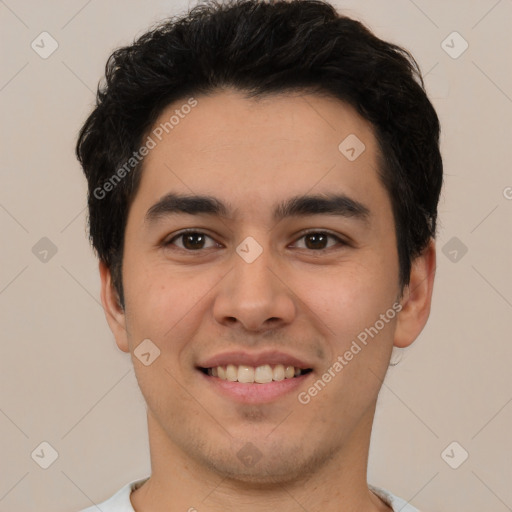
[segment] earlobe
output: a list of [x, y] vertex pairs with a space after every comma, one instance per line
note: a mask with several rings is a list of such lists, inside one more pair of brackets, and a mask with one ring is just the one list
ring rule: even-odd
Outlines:
[[404, 348], [412, 344], [422, 331], [429, 317], [432, 297], [436, 265], [436, 252], [434, 240], [431, 240], [426, 249], [412, 261], [410, 279], [409, 285], [405, 289], [401, 302], [402, 308], [397, 318], [397, 322], [394, 339], [394, 346]]
[[119, 302], [119, 297], [112, 282], [111, 271], [104, 262], [99, 261], [99, 269], [101, 281], [101, 299], [107, 321], [114, 336], [119, 349], [125, 352], [129, 353], [129, 347], [126, 326], [126, 320], [125, 313]]

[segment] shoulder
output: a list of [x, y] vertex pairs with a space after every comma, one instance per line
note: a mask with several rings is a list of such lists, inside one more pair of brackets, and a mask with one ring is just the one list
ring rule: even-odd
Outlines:
[[97, 512], [99, 508], [103, 512], [135, 512], [131, 504], [130, 496], [131, 492], [143, 484], [149, 477], [143, 479], [130, 482], [125, 485], [107, 500], [82, 510], [78, 512]]
[[392, 493], [388, 490], [371, 485], [368, 485], [369, 489], [391, 507], [393, 511], [408, 512], [420, 512], [420, 511], [404, 499], [397, 496]]

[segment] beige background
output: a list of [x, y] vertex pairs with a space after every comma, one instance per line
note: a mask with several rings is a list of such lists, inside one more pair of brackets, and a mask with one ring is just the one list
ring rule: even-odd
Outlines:
[[[86, 183], [73, 152], [78, 129], [92, 107], [96, 86], [111, 50], [130, 41], [163, 16], [180, 12], [188, 3], [175, 1], [57, 0], [43, 2], [7, 0], [0, 2], [1, 45], [0, 94], [2, 125], [0, 137], [1, 153], [0, 224], [1, 228], [0, 307], [1, 334], [0, 387], [0, 512], [70, 512], [106, 499], [128, 481], [150, 474], [144, 403], [136, 383], [129, 356], [119, 351], [107, 326], [99, 300], [99, 275], [85, 232]], [[438, 265], [431, 317], [424, 332], [389, 372], [380, 396], [370, 455], [369, 482], [390, 489], [426, 512], [512, 510], [512, 385], [511, 376], [512, 253], [511, 234], [512, 194], [511, 151], [512, 75], [510, 67], [512, 0], [444, 1], [401, 0], [339, 1], [335, 4], [344, 12], [366, 22], [378, 35], [411, 49], [425, 74], [428, 91], [441, 119], [446, 181], [439, 212]], [[42, 31], [48, 31], [60, 46], [48, 59], [42, 59], [30, 46]], [[58, 459], [45, 471], [30, 456], [44, 440], [58, 452]], [[446, 53], [441, 43], [456, 30], [470, 45], [456, 60]], [[50, 239], [58, 251], [44, 263], [31, 250], [43, 237]], [[469, 249], [453, 263], [441, 250], [454, 236]], [[453, 470], [440, 455], [453, 440], [460, 444], [447, 458], [453, 465], [466, 449], [470, 458]], [[461, 49], [460, 41], [448, 39], [454, 50]]]

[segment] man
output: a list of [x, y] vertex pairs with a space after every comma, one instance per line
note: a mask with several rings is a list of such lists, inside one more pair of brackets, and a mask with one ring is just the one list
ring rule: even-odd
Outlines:
[[368, 450], [377, 399], [394, 347], [408, 347], [424, 328], [429, 315], [434, 276], [437, 207], [442, 181], [438, 118], [426, 95], [417, 65], [409, 52], [375, 37], [360, 23], [340, 15], [330, 4], [315, 0], [277, 1], [245, 1], [201, 4], [183, 17], [169, 20], [111, 56], [96, 107], [81, 130], [76, 151], [88, 180], [90, 235], [98, 255], [105, 315], [119, 348], [131, 355], [139, 385], [146, 402], [152, 469], [150, 477], [130, 483], [98, 507], [104, 512], [216, 511], [415, 511], [414, 507], [391, 493], [367, 483]]

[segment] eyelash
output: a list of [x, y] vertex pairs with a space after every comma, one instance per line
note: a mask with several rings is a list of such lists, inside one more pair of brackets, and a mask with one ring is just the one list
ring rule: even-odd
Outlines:
[[[167, 241], [164, 241], [163, 246], [168, 247], [175, 244], [172, 243], [181, 237], [191, 233], [195, 234], [204, 235], [209, 238], [213, 240], [213, 238], [207, 234], [201, 231], [194, 229], [187, 229], [180, 232]], [[301, 234], [301, 236], [295, 241], [302, 239], [308, 235], [315, 234], [322, 234], [326, 235], [331, 238], [335, 239], [342, 246], [346, 246], [350, 245], [338, 236], [328, 231], [322, 230], [311, 230]], [[318, 253], [322, 253], [333, 249], [335, 246], [322, 249], [309, 249], [310, 252]], [[198, 253], [203, 251], [207, 249], [203, 249], [191, 250], [179, 247], [178, 248], [179, 250], [188, 252], [189, 253]], [[308, 250], [307, 248], [304, 249]]]

